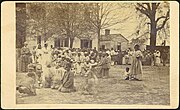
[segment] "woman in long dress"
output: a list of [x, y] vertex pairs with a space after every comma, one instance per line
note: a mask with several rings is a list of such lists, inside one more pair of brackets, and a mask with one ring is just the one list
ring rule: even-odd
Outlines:
[[142, 80], [142, 62], [141, 61], [143, 56], [142, 53], [139, 48], [139, 45], [135, 45], [134, 48], [135, 50], [132, 58], [134, 59], [132, 59], [131, 70], [130, 72], [131, 78], [129, 79], [134, 80]]
[[42, 59], [43, 61], [42, 56], [42, 51], [40, 43], [37, 47], [36, 52], [37, 59], [37, 63], [41, 64], [42, 66]]
[[48, 46], [49, 45], [45, 44], [43, 49], [42, 50], [42, 57], [43, 61], [42, 59], [42, 65], [43, 69], [47, 67], [45, 66], [50, 62], [51, 62], [50, 58], [51, 60], [51, 54], [49, 48], [48, 50]]
[[21, 69], [21, 72], [27, 72], [28, 70], [28, 64], [32, 63], [29, 61], [31, 61], [30, 58], [30, 49], [26, 46], [28, 45], [27, 42], [24, 42], [24, 47], [21, 48], [21, 54], [20, 59], [20, 63], [21, 67], [20, 65]]

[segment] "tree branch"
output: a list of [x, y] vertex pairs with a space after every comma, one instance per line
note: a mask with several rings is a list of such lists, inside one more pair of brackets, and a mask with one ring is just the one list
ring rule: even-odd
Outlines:
[[163, 29], [166, 23], [169, 18], [169, 17], [165, 19], [160, 27], [157, 28], [157, 31], [162, 29], [162, 27]]
[[157, 17], [156, 24], [160, 19], [169, 17], [169, 14], [170, 10], [168, 10], [166, 14], [166, 16], [162, 16], [158, 18]]
[[[139, 7], [136, 6], [136, 10], [140, 11], [142, 14], [145, 14], [148, 18], [151, 18], [151, 16], [150, 16], [150, 10], [149, 10], [141, 4], [142, 4], [138, 3], [137, 4]], [[141, 8], [140, 8], [141, 7]]]
[[156, 9], [159, 7], [160, 3], [157, 3], [156, 5]]

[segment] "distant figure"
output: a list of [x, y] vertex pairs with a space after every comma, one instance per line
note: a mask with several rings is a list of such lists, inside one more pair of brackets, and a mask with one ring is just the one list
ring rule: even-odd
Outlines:
[[116, 55], [115, 57], [115, 52], [113, 48], [112, 47], [110, 52], [111, 60], [111, 65], [113, 66], [115, 63], [116, 57], [115, 59]]
[[43, 52], [42, 54], [42, 49], [40, 44], [37, 45], [36, 53], [37, 59], [37, 63], [42, 64], [42, 56]]
[[128, 63], [130, 66], [132, 62], [133, 50], [132, 52], [129, 48], [130, 51], [128, 52], [129, 60], [128, 58]]
[[161, 55], [163, 66], [167, 65], [166, 64], [166, 63], [168, 56], [166, 50], [164, 48], [162, 55]]
[[20, 59], [20, 63], [21, 67], [20, 65], [21, 69], [21, 72], [27, 72], [28, 70], [28, 64], [32, 63], [29, 61], [31, 61], [30, 56], [31, 52], [30, 54], [30, 49], [27, 47], [28, 43], [26, 42], [24, 42], [24, 47], [21, 48], [21, 54]]
[[46, 68], [47, 63], [51, 61], [51, 56], [50, 58], [51, 55], [50, 50], [48, 48], [48, 44], [44, 44], [44, 48], [42, 50], [42, 67], [43, 69]]
[[155, 65], [158, 66], [159, 66], [161, 62], [160, 59], [161, 54], [160, 51], [156, 51], [155, 56]]
[[141, 61], [143, 56], [142, 53], [139, 48], [139, 45], [135, 45], [134, 47], [135, 51], [134, 52], [132, 61], [130, 74], [131, 76], [131, 80], [142, 80], [142, 62]]
[[107, 53], [103, 53], [102, 56], [102, 58], [100, 62], [99, 61], [99, 66], [101, 66], [102, 78], [107, 78], [109, 74], [109, 61], [107, 57]]
[[117, 57], [118, 62], [117, 60], [117, 63], [118, 65], [122, 65], [122, 56], [123, 58], [122, 53], [119, 49]]
[[36, 48], [36, 46], [34, 46], [32, 52], [32, 63], [37, 63]]

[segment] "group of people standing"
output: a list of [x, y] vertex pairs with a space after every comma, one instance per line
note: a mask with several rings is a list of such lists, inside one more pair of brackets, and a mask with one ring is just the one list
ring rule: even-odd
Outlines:
[[[42, 88], [40, 87], [55, 89], [62, 92], [72, 92], [76, 91], [76, 89], [74, 85], [74, 82], [75, 76], [81, 76], [85, 80], [84, 93], [87, 94], [92, 94], [93, 91], [92, 88], [99, 83], [98, 82], [99, 78], [109, 78], [110, 75], [109, 72], [111, 65], [114, 65], [113, 56], [114, 55], [113, 50], [109, 51], [110, 50], [97, 51], [96, 48], [92, 49], [79, 49], [72, 48], [74, 49], [66, 48], [55, 48], [52, 46], [49, 47], [46, 43], [43, 48], [40, 44], [34, 47], [32, 51], [27, 47], [27, 43], [25, 41], [23, 49], [22, 47], [21, 50], [21, 54], [20, 58], [21, 72], [23, 72], [27, 73], [28, 78], [27, 79], [31, 78], [29, 85], [25, 87], [30, 87], [29, 89], [25, 88], [23, 89], [24, 85], [20, 85], [16, 88], [19, 90], [24, 91], [30, 90], [32, 95], [33, 94], [37, 94], [31, 91], [35, 91], [35, 86], [31, 86], [33, 85], [37, 85], [37, 87]], [[128, 52], [131, 56], [131, 67], [129, 68], [127, 67], [125, 71], [126, 75], [125, 79], [132, 80], [138, 80], [138, 81], [142, 80], [142, 60], [144, 56], [140, 49], [140, 45], [135, 45], [134, 47], [134, 51]], [[160, 54], [157, 52], [156, 56]], [[156, 58], [156, 62], [158, 62], [158, 59]]]
[[[29, 77], [35, 76], [37, 77], [33, 80], [36, 80], [34, 84], [38, 86], [39, 88], [43, 87], [48, 88], [57, 89], [62, 92], [71, 92], [76, 91], [75, 87], [74, 86], [74, 76], [78, 75], [84, 77], [84, 79], [86, 83], [84, 88], [85, 94], [91, 94], [93, 86], [98, 83], [98, 78], [108, 78], [109, 76], [109, 71], [111, 64], [111, 58], [109, 53], [105, 51], [100, 53], [95, 48], [93, 49], [71, 49], [57, 48], [53, 48], [52, 45], [49, 49], [48, 43], [47, 45], [46, 43], [42, 49], [40, 44], [36, 47], [34, 47], [32, 51], [27, 47], [27, 43], [25, 41], [24, 46], [21, 50], [21, 53], [20, 60], [22, 64], [21, 70], [22, 72], [26, 72]], [[22, 89], [23, 85], [19, 86], [18, 85], [18, 90]], [[33, 73], [33, 71], [35, 75], [28, 75]], [[30, 90], [33, 88], [29, 89]]]

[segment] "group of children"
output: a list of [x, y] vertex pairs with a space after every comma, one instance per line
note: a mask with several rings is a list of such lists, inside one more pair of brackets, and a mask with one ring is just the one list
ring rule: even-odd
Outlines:
[[[32, 82], [27, 83], [30, 85], [26, 85], [20, 84], [17, 88], [17, 90], [22, 92], [24, 88], [24, 92], [29, 93], [31, 92], [27, 92], [27, 90], [31, 91], [34, 95], [36, 94], [35, 89], [38, 88], [43, 88], [41, 87], [47, 88], [56, 89], [62, 92], [71, 92], [76, 91], [75, 87], [74, 86], [74, 76], [79, 75], [77, 76], [82, 76], [85, 81], [84, 91], [83, 94], [91, 94], [93, 93], [92, 89], [94, 85], [98, 84], [98, 78], [102, 77], [106, 77], [106, 79], [109, 75], [109, 74], [110, 62], [111, 64], [110, 58], [107, 53], [98, 54], [98, 52], [94, 50], [77, 51], [73, 51], [69, 49], [64, 49], [56, 48], [48, 51], [44, 51], [40, 52], [40, 49], [35, 50], [35, 47], [32, 52], [32, 56], [33, 62], [28, 65], [28, 70], [27, 74], [28, 78], [29, 79], [33, 80], [33, 84]], [[47, 54], [45, 55], [42, 54]], [[31, 74], [30, 76], [28, 75]], [[34, 86], [32, 87], [29, 86]]]

